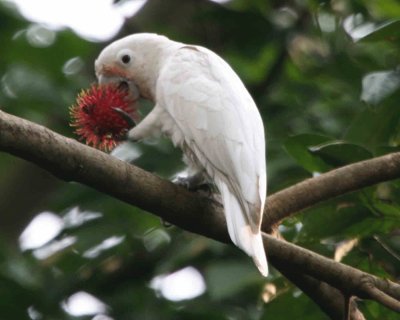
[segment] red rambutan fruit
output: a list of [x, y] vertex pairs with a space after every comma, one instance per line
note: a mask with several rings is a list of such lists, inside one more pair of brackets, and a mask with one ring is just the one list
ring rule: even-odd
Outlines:
[[98, 85], [94, 84], [89, 89], [81, 91], [77, 98], [75, 105], [70, 108], [71, 122], [71, 126], [76, 128], [75, 133], [80, 136], [80, 140], [84, 140], [87, 144], [104, 151], [110, 151], [122, 141], [125, 139], [126, 134], [132, 126], [128, 118], [129, 117], [133, 120], [138, 120], [138, 114], [134, 101], [130, 99], [127, 91], [119, 89], [117, 86], [109, 84], [107, 85]]

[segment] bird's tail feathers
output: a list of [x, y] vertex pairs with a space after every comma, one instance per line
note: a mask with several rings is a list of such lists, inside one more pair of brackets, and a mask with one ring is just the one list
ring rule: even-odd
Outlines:
[[219, 180], [215, 181], [221, 193], [223, 202], [225, 215], [229, 234], [232, 241], [235, 245], [252, 257], [254, 262], [262, 275], [266, 277], [268, 274], [268, 266], [263, 243], [262, 236], [260, 231], [256, 232], [252, 231], [248, 221], [246, 221], [245, 214], [236, 196], [231, 192], [226, 184], [223, 181]]

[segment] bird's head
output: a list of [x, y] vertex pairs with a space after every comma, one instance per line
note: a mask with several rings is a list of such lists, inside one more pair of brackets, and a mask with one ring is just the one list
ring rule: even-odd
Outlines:
[[104, 48], [95, 62], [95, 67], [96, 75], [100, 84], [108, 84], [112, 83], [123, 89], [128, 91], [131, 99], [136, 101], [140, 96], [151, 100], [155, 100], [155, 89], [161, 62], [160, 61], [164, 51], [172, 41], [165, 37], [154, 34], [141, 33], [125, 37], [112, 43]]

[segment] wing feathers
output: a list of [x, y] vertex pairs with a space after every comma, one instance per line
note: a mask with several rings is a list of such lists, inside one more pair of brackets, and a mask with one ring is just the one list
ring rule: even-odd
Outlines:
[[224, 182], [217, 178], [215, 181], [222, 195], [226, 220], [229, 234], [233, 243], [253, 258], [254, 261], [259, 270], [264, 276], [268, 276], [268, 266], [261, 234], [258, 229], [255, 233], [251, 228], [242, 213], [242, 209], [237, 199], [230, 191], [228, 187]]
[[158, 105], [165, 109], [176, 123], [176, 128], [181, 131], [183, 141], [173, 141], [193, 154], [188, 157], [198, 162], [217, 183], [223, 198], [229, 232], [233, 242], [254, 258], [258, 267], [267, 273], [265, 255], [259, 230], [265, 198], [266, 186], [265, 147], [263, 124], [256, 105], [240, 80], [228, 64], [209, 50], [199, 47], [183, 47], [168, 59], [161, 71], [157, 84], [156, 100]]

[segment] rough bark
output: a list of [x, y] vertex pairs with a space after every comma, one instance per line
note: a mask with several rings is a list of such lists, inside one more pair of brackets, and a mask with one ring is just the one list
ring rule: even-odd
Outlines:
[[[186, 190], [132, 165], [123, 162], [99, 151], [57, 134], [46, 128], [0, 111], [0, 150], [4, 151], [32, 162], [52, 173], [63, 180], [80, 182], [161, 217], [161, 218], [186, 230], [212, 238], [226, 243], [230, 243], [222, 210], [219, 205]], [[400, 286], [388, 280], [384, 280], [346, 265], [331, 260], [297, 246], [264, 234], [267, 254], [272, 264], [283, 271], [288, 277], [301, 273], [303, 278], [317, 282], [309, 283], [308, 287], [311, 292], [325, 283], [346, 295], [375, 300], [396, 311], [400, 311]], [[400, 153], [395, 153], [390, 155], [350, 165], [310, 179], [270, 196], [268, 201], [265, 230], [269, 229], [270, 224], [276, 223], [285, 217], [321, 201], [376, 183], [396, 178], [400, 175]], [[326, 307], [324, 311], [329, 314], [329, 306], [321, 300]]]

